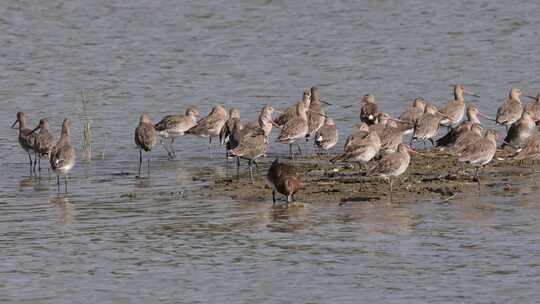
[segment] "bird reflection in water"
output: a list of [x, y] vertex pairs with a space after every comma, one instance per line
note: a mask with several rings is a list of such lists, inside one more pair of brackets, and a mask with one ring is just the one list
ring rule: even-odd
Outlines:
[[58, 221], [63, 224], [72, 224], [74, 221], [74, 209], [73, 204], [70, 203], [68, 197], [64, 195], [57, 195], [50, 200], [51, 204], [59, 211], [58, 217]]

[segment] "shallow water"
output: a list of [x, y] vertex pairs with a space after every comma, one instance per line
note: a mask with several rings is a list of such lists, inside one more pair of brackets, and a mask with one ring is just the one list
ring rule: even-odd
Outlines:
[[[0, 7], [0, 117], [4, 118], [0, 134], [2, 173], [0, 183], [0, 301], [23, 303], [144, 303], [153, 302], [226, 303], [294, 302], [319, 303], [382, 302], [386, 303], [533, 302], [538, 298], [540, 239], [539, 188], [532, 182], [511, 182], [513, 191], [502, 191], [502, 183], [482, 188], [480, 193], [463, 194], [447, 203], [435, 201], [394, 204], [386, 203], [319, 204], [314, 196], [303, 208], [272, 210], [270, 201], [244, 202], [209, 195], [205, 189], [215, 178], [227, 175], [221, 153], [209, 161], [207, 140], [190, 137], [177, 140], [178, 161], [168, 161], [161, 147], [152, 152], [152, 178], [135, 180], [138, 156], [133, 141], [133, 131], [143, 110], [156, 120], [167, 113], [182, 112], [187, 105], [197, 105], [205, 114], [215, 102], [239, 108], [245, 119], [254, 119], [264, 103], [281, 108], [299, 99], [304, 88], [317, 84], [324, 98], [335, 104], [326, 108], [344, 135], [357, 120], [357, 108], [343, 109], [368, 92], [377, 95], [381, 108], [398, 115], [418, 94], [439, 105], [451, 98], [450, 84], [462, 83], [483, 97], [474, 101], [482, 111], [492, 114], [513, 85], [534, 95], [540, 88], [535, 66], [539, 66], [538, 7], [534, 2], [480, 1], [332, 1], [210, 1], [209, 5], [199, 1], [33, 1], [5, 0]], [[27, 160], [17, 143], [15, 130], [9, 129], [17, 111], [26, 111], [33, 127], [41, 117], [49, 117], [54, 134], [58, 134], [63, 117], [73, 118], [73, 141], [80, 157], [84, 113], [80, 93], [86, 87], [89, 99], [86, 111], [92, 122], [94, 159], [90, 162], [79, 161], [71, 176], [69, 194], [57, 194], [55, 179], [28, 177]], [[284, 154], [288, 148], [272, 144], [270, 155]]]

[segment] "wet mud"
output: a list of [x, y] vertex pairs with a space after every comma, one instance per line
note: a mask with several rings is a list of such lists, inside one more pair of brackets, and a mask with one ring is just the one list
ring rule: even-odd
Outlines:
[[[294, 160], [283, 160], [295, 165], [302, 182], [301, 188], [295, 199], [299, 202], [345, 204], [349, 202], [372, 202], [385, 201], [405, 203], [434, 199], [440, 202], [447, 202], [462, 193], [473, 192], [479, 194], [487, 187], [511, 195], [514, 183], [536, 183], [536, 169], [540, 166], [531, 161], [520, 162], [507, 159], [512, 154], [507, 151], [498, 151], [494, 160], [480, 170], [480, 178], [478, 182], [474, 177], [474, 168], [457, 161], [456, 157], [437, 151], [423, 151], [421, 155], [412, 155], [410, 167], [401, 177], [394, 179], [392, 194], [388, 181], [381, 178], [366, 176], [366, 170], [353, 164], [333, 164], [328, 161], [331, 157], [325, 156], [316, 156]], [[259, 161], [259, 170], [254, 169], [254, 183], [251, 183], [247, 166], [243, 164], [238, 175], [234, 166], [228, 170], [233, 173], [226, 177], [217, 179], [209, 188], [209, 196], [226, 196], [239, 201], [264, 201], [271, 202], [271, 188], [265, 177], [271, 158]]]

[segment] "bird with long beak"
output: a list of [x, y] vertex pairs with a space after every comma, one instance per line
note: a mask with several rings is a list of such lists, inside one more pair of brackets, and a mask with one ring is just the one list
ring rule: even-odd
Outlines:
[[[302, 154], [302, 151], [300, 146], [296, 141], [301, 138], [304, 138], [309, 131], [308, 125], [307, 114], [309, 112], [311, 112], [307, 106], [303, 103], [298, 103], [296, 107], [297, 115], [288, 121], [282, 126], [280, 134], [276, 141], [285, 144], [289, 144], [289, 156], [294, 159], [294, 155], [292, 151], [292, 145], [296, 143], [299, 153]], [[323, 113], [317, 113], [320, 115], [326, 117]]]
[[165, 139], [170, 138], [170, 142], [167, 144], [163, 143], [163, 146], [167, 152], [170, 158], [175, 158], [176, 154], [173, 146], [175, 138], [182, 136], [190, 129], [196, 125], [199, 114], [198, 110], [194, 107], [188, 107], [185, 112], [185, 114], [168, 115], [164, 117], [154, 126], [157, 133], [160, 137]]
[[478, 117], [482, 117], [489, 120], [493, 120], [486, 115], [481, 112], [473, 105], [468, 105], [466, 113], [467, 113], [467, 121], [462, 122], [456, 127], [452, 129], [439, 139], [436, 142], [437, 147], [445, 148], [447, 147], [451, 147], [461, 135], [470, 130], [472, 125], [475, 124], [482, 125]]
[[479, 98], [479, 96], [471, 92], [466, 90], [463, 85], [453, 85], [454, 100], [448, 102], [444, 108], [440, 111], [446, 118], [441, 120], [440, 123], [442, 126], [451, 127], [459, 122], [463, 119], [465, 110], [465, 103], [464, 96], [469, 95], [474, 97]]
[[275, 111], [272, 106], [263, 106], [256, 122], [245, 124], [241, 122], [239, 118], [235, 119], [232, 126], [228, 128], [229, 132], [228, 137], [227, 148], [228, 154], [236, 157], [237, 161], [237, 175], [239, 174], [240, 158], [247, 159], [250, 170], [250, 177], [253, 182], [252, 163], [258, 168], [257, 159], [266, 155], [269, 136], [273, 126], [272, 115]]
[[34, 151], [35, 134], [28, 127], [27, 129], [26, 116], [24, 112], [18, 112], [16, 116], [17, 117], [16, 121], [12, 125], [11, 127], [13, 130], [18, 123], [18, 128], [19, 132], [18, 137], [18, 141], [23, 150], [28, 153], [30, 170], [30, 175], [32, 175], [32, 171], [33, 161], [30, 153]]
[[497, 148], [496, 142], [497, 138], [497, 133], [493, 130], [487, 130], [485, 136], [479, 139], [462, 149], [458, 155], [458, 161], [470, 164], [475, 167], [475, 173], [474, 180], [479, 182], [479, 169], [489, 163], [493, 158], [496, 152]]
[[275, 125], [279, 128], [280, 127], [284, 125], [290, 120], [294, 118], [298, 115], [297, 112], [297, 108], [300, 103], [303, 103], [306, 108], [309, 108], [311, 101], [311, 92], [309, 89], [305, 89], [303, 93], [302, 100], [299, 101], [292, 106], [289, 107], [284, 111], [282, 113], [279, 117], [274, 120]]
[[35, 171], [36, 163], [40, 164], [39, 165], [39, 173], [41, 173], [41, 166], [40, 162], [41, 158], [46, 158], [48, 161], [50, 158], [51, 152], [55, 144], [53, 136], [49, 129], [48, 119], [42, 118], [39, 122], [38, 126], [30, 132], [33, 134], [39, 129], [39, 133], [36, 135], [34, 145], [35, 156], [34, 159], [34, 166], [33, 170]]
[[412, 134], [414, 130], [414, 126], [419, 119], [423, 116], [427, 102], [421, 97], [416, 97], [411, 107], [410, 107], [398, 117], [402, 121], [409, 123], [409, 128], [405, 132], [405, 134]]
[[308, 133], [306, 136], [306, 141], [308, 141], [310, 137], [314, 136], [325, 123], [325, 117], [318, 113], [325, 114], [325, 112], [322, 107], [321, 103], [330, 104], [320, 99], [320, 90], [316, 87], [312, 87], [310, 91], [311, 91], [311, 97], [308, 115]]
[[212, 137], [218, 137], [224, 125], [228, 118], [228, 114], [226, 109], [220, 105], [216, 105], [207, 116], [198, 121], [196, 125], [186, 131], [186, 134], [192, 134], [201, 137], [209, 137], [209, 151], [212, 152]]
[[[134, 140], [139, 149], [140, 155], [139, 161], [138, 176], [140, 176], [141, 172], [142, 161], [143, 161], [142, 155], [142, 151], [150, 152], [156, 143], [157, 139], [157, 135], [154, 126], [154, 124], [150, 118], [146, 113], [142, 113], [140, 117], [139, 123], [135, 130]], [[150, 176], [150, 158], [149, 156], [147, 162], [148, 172], [148, 176]]]
[[390, 192], [392, 196], [393, 190], [393, 178], [399, 177], [401, 175], [406, 171], [410, 163], [411, 158], [409, 152], [416, 153], [420, 154], [415, 151], [410, 147], [403, 143], [399, 144], [396, 152], [394, 153], [388, 154], [378, 161], [375, 164], [368, 172], [368, 176], [375, 176], [383, 178], [390, 181]]
[[506, 130], [508, 130], [509, 126], [518, 120], [521, 116], [523, 111], [523, 107], [520, 98], [522, 94], [521, 90], [517, 88], [512, 88], [510, 91], [509, 96], [506, 102], [502, 106], [498, 108], [497, 113], [496, 120], [497, 124], [505, 126]]
[[427, 104], [425, 108], [425, 112], [421, 118], [417, 122], [414, 127], [414, 130], [412, 138], [414, 140], [423, 140], [421, 141], [429, 140], [432, 144], [435, 148], [435, 143], [434, 138], [437, 136], [442, 119], [451, 119], [445, 113], [439, 112], [435, 106], [431, 104]]
[[68, 174], [74, 166], [76, 161], [76, 155], [75, 150], [70, 141], [70, 133], [71, 121], [67, 118], [65, 118], [62, 125], [62, 129], [60, 137], [58, 141], [53, 148], [51, 152], [50, 161], [50, 165], [53, 170], [57, 175], [57, 181], [58, 191], [60, 191], [60, 175], [64, 175], [65, 187], [65, 192], [67, 193], [68, 178]]

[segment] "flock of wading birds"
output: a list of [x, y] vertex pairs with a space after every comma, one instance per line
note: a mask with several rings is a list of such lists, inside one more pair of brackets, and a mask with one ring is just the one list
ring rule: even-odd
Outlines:
[[[497, 150], [497, 134], [494, 130], [482, 128], [479, 117], [486, 118], [506, 127], [507, 134], [502, 143], [502, 148], [507, 146], [515, 150], [512, 160], [540, 159], [540, 135], [536, 125], [540, 120], [540, 93], [536, 97], [526, 96], [534, 100], [524, 107], [520, 99], [522, 93], [520, 89], [512, 88], [506, 101], [497, 111], [496, 119], [492, 119], [482, 113], [472, 104], [466, 105], [464, 97], [468, 95], [480, 97], [468, 91], [461, 84], [453, 87], [454, 100], [450, 101], [440, 110], [432, 104], [420, 97], [416, 98], [410, 107], [397, 118], [379, 110], [374, 96], [369, 94], [362, 97], [359, 123], [356, 130], [347, 138], [343, 151], [329, 161], [334, 162], [353, 162], [365, 167], [367, 176], [381, 177], [390, 181], [391, 193], [393, 177], [398, 177], [406, 171], [410, 163], [410, 152], [419, 153], [410, 148], [414, 140], [430, 141], [432, 145], [456, 156], [458, 161], [470, 164], [476, 168], [474, 179], [478, 181], [478, 170], [492, 160]], [[303, 99], [282, 112], [276, 111], [270, 106], [263, 107], [256, 122], [245, 123], [240, 120], [240, 112], [236, 109], [227, 110], [221, 105], [216, 105], [206, 117], [200, 119], [198, 110], [190, 106], [183, 114], [166, 116], [155, 125], [146, 113], [141, 114], [134, 138], [140, 152], [139, 165], [139, 177], [143, 160], [142, 151], [151, 151], [160, 136], [170, 159], [175, 157], [173, 144], [176, 137], [191, 134], [201, 137], [209, 137], [211, 146], [213, 137], [219, 137], [220, 143], [226, 147], [227, 157], [237, 157], [237, 171], [240, 158], [249, 160], [250, 178], [253, 183], [252, 163], [258, 167], [257, 159], [266, 155], [271, 131], [273, 127], [281, 130], [276, 142], [289, 145], [289, 157], [294, 159], [293, 144], [302, 155], [299, 141], [313, 137], [315, 145], [322, 150], [329, 150], [338, 143], [338, 131], [333, 119], [326, 115], [322, 104], [330, 104], [320, 98], [318, 87], [303, 91]], [[25, 113], [19, 112], [12, 128], [18, 123], [20, 145], [28, 154], [30, 161], [30, 173], [35, 172], [37, 162], [41, 171], [40, 158], [49, 159], [50, 166], [57, 175], [58, 192], [60, 189], [60, 174], [65, 177], [65, 189], [67, 193], [67, 175], [74, 166], [76, 158], [75, 150], [70, 141], [70, 120], [65, 118], [59, 140], [55, 143], [46, 119], [41, 119], [35, 129], [27, 128]], [[284, 163], [276, 159], [268, 170], [267, 179], [272, 186], [273, 203], [277, 191], [285, 196], [289, 204], [300, 187], [300, 179], [293, 165]], [[448, 132], [442, 137], [436, 140], [441, 126], [446, 127]], [[405, 134], [412, 134], [409, 145], [402, 142]], [[281, 115], [275, 119], [271, 118], [274, 112]], [[148, 158], [148, 175], [150, 175], [150, 158]], [[32, 162], [31, 151], [35, 156]]]

